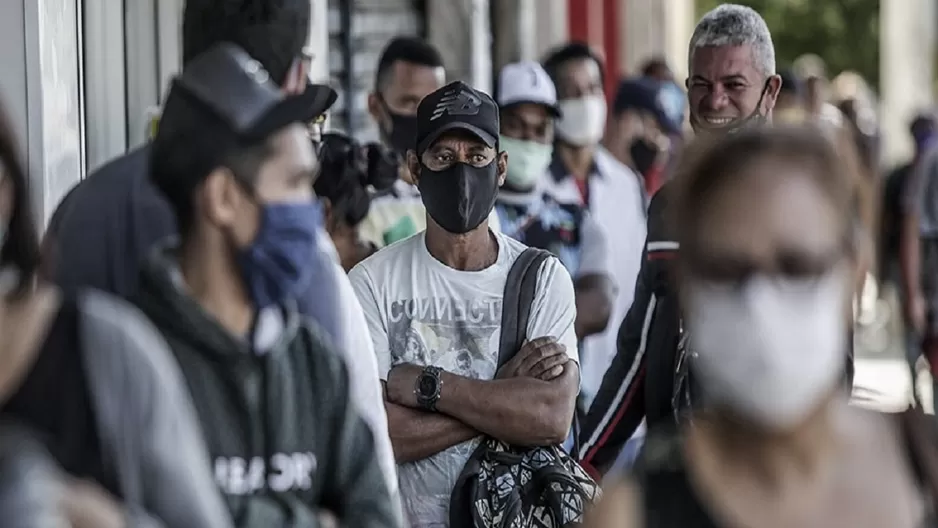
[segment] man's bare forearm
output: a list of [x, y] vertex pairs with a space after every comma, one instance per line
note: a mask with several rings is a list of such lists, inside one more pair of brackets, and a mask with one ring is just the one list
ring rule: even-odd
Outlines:
[[442, 394], [437, 406], [439, 411], [452, 416], [478, 430], [508, 443], [519, 445], [547, 445], [561, 443], [567, 436], [574, 412], [578, 380], [578, 365], [570, 360], [565, 366], [563, 374], [550, 382], [528, 377], [519, 377], [486, 381], [471, 379], [448, 373], [443, 373]]
[[397, 463], [404, 463], [424, 459], [448, 448], [472, 439], [480, 433], [459, 420], [445, 414], [426, 412], [413, 409], [386, 401], [389, 433]]
[[575, 282], [576, 302], [577, 310], [575, 324], [576, 334], [579, 339], [604, 331], [610, 319], [613, 302], [613, 297], [608, 278], [597, 274], [593, 274], [578, 278]]

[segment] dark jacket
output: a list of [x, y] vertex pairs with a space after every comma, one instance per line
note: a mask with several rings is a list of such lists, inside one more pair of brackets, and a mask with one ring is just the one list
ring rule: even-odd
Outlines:
[[[677, 351], [682, 332], [678, 290], [673, 275], [673, 263], [680, 247], [669, 227], [668, 207], [670, 184], [665, 184], [651, 200], [648, 213], [648, 228], [642, 263], [636, 283], [633, 303], [618, 329], [617, 352], [584, 419], [578, 436], [580, 448], [577, 454], [583, 465], [595, 473], [606, 471], [617, 458], [624, 445], [635, 432], [644, 418], [650, 430], [676, 420], [672, 402], [678, 357]], [[853, 370], [852, 333], [846, 363], [847, 384], [852, 384]]]
[[[173, 211], [160, 192], [149, 179], [149, 161], [150, 149], [148, 145], [136, 149], [107, 163], [73, 188], [57, 208], [50, 222], [43, 244], [50, 270], [46, 270], [49, 279], [67, 292], [72, 293], [84, 288], [94, 288], [128, 299], [133, 298], [137, 291], [141, 263], [145, 260], [156, 243], [177, 232]], [[335, 342], [345, 342], [338, 334], [341, 330], [339, 311], [335, 310], [336, 287], [326, 266], [334, 266], [332, 255], [318, 250], [310, 259], [317, 275], [310, 282], [310, 290], [297, 298], [300, 311], [311, 316]]]
[[[652, 198], [648, 211], [647, 237], [640, 270], [636, 281], [634, 300], [618, 331], [617, 353], [605, 374], [601, 385], [581, 425], [578, 456], [585, 465], [603, 471], [612, 465], [625, 443], [634, 433], [645, 417], [650, 428], [657, 421], [674, 419], [670, 403], [675, 354], [679, 338], [680, 322], [676, 288], [668, 276], [679, 246], [666, 227], [668, 220], [664, 212], [668, 198], [669, 185], [665, 184]], [[646, 383], [648, 379], [663, 380], [658, 385]]]
[[348, 374], [341, 358], [326, 346], [324, 336], [295, 310], [284, 310], [278, 320], [283, 324], [275, 343], [260, 354], [247, 341], [231, 334], [180, 289], [172, 249], [155, 251], [142, 271], [138, 304], [163, 333], [180, 364], [202, 423], [217, 482], [225, 495], [237, 527], [317, 527], [320, 509], [335, 513], [343, 527], [396, 526], [394, 511], [377, 459], [370, 430], [355, 411], [349, 396]]

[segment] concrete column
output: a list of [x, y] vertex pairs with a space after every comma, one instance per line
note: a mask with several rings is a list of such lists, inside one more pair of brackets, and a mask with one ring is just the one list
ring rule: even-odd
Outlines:
[[688, 48], [690, 39], [697, 22], [695, 0], [666, 0], [664, 4], [664, 32], [665, 37], [664, 50], [665, 55], [678, 83], [682, 84], [688, 73]]
[[493, 61], [496, 73], [506, 64], [523, 60], [540, 60], [548, 50], [565, 42], [568, 38], [568, 0], [499, 0], [493, 4], [492, 18], [493, 36]]
[[496, 72], [504, 65], [521, 60], [534, 59], [535, 8], [534, 4], [535, 0], [502, 0], [495, 3], [492, 8], [493, 58], [493, 64]]
[[933, 64], [938, 16], [934, 0], [908, 0], [901, 2], [892, 0], [880, 2], [880, 84], [882, 93], [880, 114], [882, 126], [883, 162], [890, 166], [909, 158], [913, 151], [907, 128], [908, 123], [915, 113], [930, 108], [934, 100], [932, 93]]
[[687, 46], [695, 24], [694, 15], [694, 0], [625, 0], [619, 14], [621, 33], [619, 55], [623, 74], [628, 76], [635, 75], [643, 62], [654, 56], [665, 56], [679, 83], [686, 77], [687, 67]]
[[447, 68], [447, 79], [452, 80], [462, 80], [481, 90], [492, 92], [492, 58], [491, 47], [492, 37], [489, 19], [489, 0], [426, 0], [428, 40], [440, 51]]
[[666, 41], [664, 17], [665, 17], [664, 0], [625, 0], [619, 13], [621, 33], [619, 57], [621, 62], [620, 67], [624, 76], [633, 76], [642, 63], [654, 55], [663, 55]]
[[311, 14], [308, 46], [313, 55], [309, 75], [310, 79], [316, 83], [329, 83], [329, 53], [328, 0], [311, 0]]
[[569, 40], [568, 15], [568, 0], [535, 0], [537, 6], [533, 8], [535, 24], [533, 50], [533, 58], [540, 59], [551, 49]]
[[126, 93], [124, 49], [124, 20], [121, 0], [84, 0], [82, 15], [84, 52], [83, 64], [85, 143], [87, 170], [93, 171], [109, 160], [123, 153], [127, 147], [126, 120]]
[[150, 122], [153, 109], [160, 106], [160, 86], [157, 25], [155, 18], [157, 11], [157, 0], [135, 0], [124, 3], [125, 37], [127, 100], [127, 130], [128, 148], [134, 148], [148, 141], [150, 134]]
[[158, 99], [161, 104], [168, 93], [172, 78], [182, 69], [182, 22], [184, 7], [184, 0], [159, 0], [157, 4], [157, 43], [158, 65]]
[[[79, 3], [75, 0], [5, 0], [0, 5], [2, 25], [11, 32], [0, 33], [4, 48], [12, 51], [5, 56], [17, 55], [25, 60], [14, 69], [24, 73], [25, 85], [5, 78], [13, 72], [2, 70], [6, 108], [26, 108], [26, 120], [18, 111], [18, 135], [25, 147], [30, 178], [30, 192], [40, 228], [44, 230], [49, 218], [62, 197], [84, 174], [81, 86], [80, 82], [81, 46]], [[18, 54], [12, 50], [24, 50]]]

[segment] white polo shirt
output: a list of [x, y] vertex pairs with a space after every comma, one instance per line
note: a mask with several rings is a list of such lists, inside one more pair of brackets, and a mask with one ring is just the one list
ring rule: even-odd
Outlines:
[[[585, 339], [580, 348], [581, 370], [581, 395], [588, 406], [599, 389], [604, 374], [616, 353], [616, 340], [619, 327], [633, 301], [635, 284], [641, 264], [641, 258], [647, 232], [647, 197], [641, 176], [614, 158], [608, 151], [599, 146], [594, 157], [594, 167], [588, 179], [587, 206], [593, 219], [604, 229], [607, 238], [612, 277], [617, 287], [617, 294], [608, 326], [604, 332]], [[585, 204], [577, 185], [556, 154], [547, 179], [547, 191], [557, 202]]]

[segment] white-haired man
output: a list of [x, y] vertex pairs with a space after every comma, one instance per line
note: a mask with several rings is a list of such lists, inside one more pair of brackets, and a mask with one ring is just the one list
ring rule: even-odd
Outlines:
[[[586, 467], [598, 474], [611, 469], [628, 441], [638, 429], [644, 419], [649, 427], [674, 420], [681, 407], [678, 400], [685, 400], [681, 383], [676, 383], [675, 369], [682, 332], [675, 284], [668, 278], [670, 261], [676, 254], [679, 245], [667, 231], [665, 210], [669, 192], [666, 184], [652, 199], [648, 213], [648, 234], [632, 305], [619, 329], [616, 354], [582, 424], [579, 456]], [[771, 35], [763, 18], [751, 8], [733, 4], [724, 4], [704, 15], [695, 28], [689, 47], [689, 75], [686, 81], [691, 125], [697, 135], [725, 134], [746, 126], [754, 126], [769, 122], [781, 85], [781, 78], [776, 74], [775, 53]]]

